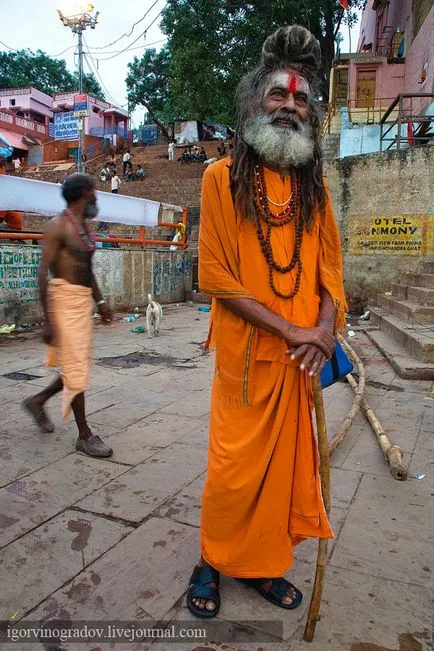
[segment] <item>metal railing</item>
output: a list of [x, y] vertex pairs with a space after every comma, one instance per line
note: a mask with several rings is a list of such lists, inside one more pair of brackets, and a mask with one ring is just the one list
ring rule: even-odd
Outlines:
[[368, 98], [365, 99], [361, 98], [352, 98], [347, 100], [348, 115], [350, 122], [354, 121], [360, 123], [364, 122], [367, 124], [375, 124], [380, 122], [383, 112], [386, 112], [395, 97], [376, 97], [372, 99], [372, 106], [361, 106]]
[[[401, 94], [396, 97], [380, 120], [380, 151], [383, 151], [383, 145], [388, 142], [389, 144], [384, 151], [388, 151], [396, 146], [396, 150], [400, 150], [402, 145], [410, 146], [414, 146], [418, 144], [427, 144], [434, 136], [430, 131], [430, 127], [434, 122], [434, 115], [420, 114], [419, 109], [415, 109], [414, 102], [416, 99], [418, 104], [420, 99], [429, 99], [434, 100], [434, 94], [430, 93], [420, 93], [408, 94]], [[388, 120], [392, 113], [398, 107], [395, 119]], [[403, 125], [406, 125], [406, 133], [403, 133]], [[396, 135], [391, 133], [394, 128], [396, 128]]]
[[[169, 222], [158, 222], [157, 228], [177, 229], [179, 223], [184, 223], [184, 232], [180, 241], [176, 242], [171, 240], [145, 239], [145, 226], [139, 226], [139, 238], [117, 237], [107, 237], [93, 236], [92, 241], [106, 243], [110, 242], [120, 244], [139, 245], [142, 249], [146, 246], [168, 247], [175, 246], [181, 250], [187, 248], [187, 227], [188, 209], [183, 207], [182, 218], [181, 222], [173, 223]], [[3, 240], [28, 240], [35, 241], [43, 239], [44, 233], [40, 232], [0, 230], [0, 242]]]
[[323, 122], [321, 132], [321, 142], [323, 141], [326, 135], [331, 133], [331, 127], [333, 118], [336, 113], [336, 102], [334, 98], [328, 105], [328, 109]]

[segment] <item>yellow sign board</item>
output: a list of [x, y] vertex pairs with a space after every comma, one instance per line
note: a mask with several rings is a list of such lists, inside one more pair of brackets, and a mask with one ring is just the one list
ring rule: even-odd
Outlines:
[[433, 251], [432, 233], [433, 217], [421, 214], [407, 214], [398, 216], [359, 217], [353, 218], [351, 227], [350, 248], [350, 255], [357, 255], [386, 254], [393, 255], [420, 256], [431, 255]]

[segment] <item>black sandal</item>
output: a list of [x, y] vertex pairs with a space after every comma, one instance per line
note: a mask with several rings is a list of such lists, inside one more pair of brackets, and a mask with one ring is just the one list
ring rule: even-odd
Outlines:
[[[191, 576], [186, 598], [187, 605], [190, 611], [196, 616], [202, 618], [213, 618], [218, 614], [220, 607], [220, 598], [219, 589], [207, 585], [213, 582], [219, 585], [219, 572], [210, 566], [206, 565], [204, 566], [195, 566], [194, 570]], [[203, 599], [215, 602], [215, 608], [212, 610], [207, 610], [206, 607], [202, 608], [194, 604], [193, 599]]]
[[[266, 599], [275, 605], [285, 609], [295, 609], [301, 602], [303, 597], [301, 591], [297, 589], [294, 585], [282, 577], [278, 578], [246, 578], [237, 579], [254, 588]], [[288, 588], [291, 588], [295, 593], [294, 599], [288, 604], [283, 603], [283, 598], [288, 595]], [[272, 582], [270, 589], [266, 590], [263, 586], [270, 581]]]
[[21, 403], [24, 410], [31, 416], [41, 432], [44, 433], [52, 433], [55, 429], [54, 425], [48, 417], [45, 411], [42, 406], [38, 413], [34, 411], [28, 403], [27, 399]]

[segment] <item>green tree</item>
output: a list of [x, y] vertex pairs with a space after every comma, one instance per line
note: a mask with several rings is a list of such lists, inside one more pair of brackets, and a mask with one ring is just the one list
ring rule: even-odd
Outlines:
[[[318, 39], [322, 48], [323, 60], [318, 94], [322, 96], [324, 102], [328, 100], [329, 75], [335, 50], [335, 39], [342, 23], [355, 24], [356, 10], [364, 6], [365, 0], [350, 0], [350, 10], [348, 14], [342, 8], [338, 0], [311, 0], [304, 2], [297, 0], [256, 0], [252, 1], [230, 0], [169, 0], [163, 12], [162, 29], [169, 39], [163, 55], [164, 66], [158, 60], [159, 53], [149, 50], [139, 62], [136, 58], [129, 66], [130, 70], [127, 82], [131, 98], [135, 98], [160, 120], [167, 119], [167, 111], [170, 106], [170, 116], [217, 121], [232, 125], [234, 121], [234, 91], [242, 75], [257, 63], [262, 44], [266, 36], [283, 24], [301, 24], [311, 30]], [[148, 106], [138, 99], [145, 96]], [[154, 100], [159, 109], [154, 111]], [[159, 74], [155, 71], [158, 62]]]
[[158, 52], [154, 49], [147, 49], [141, 59], [135, 58], [128, 66], [129, 71], [126, 81], [130, 110], [142, 105], [147, 111], [153, 122], [158, 125], [168, 139], [174, 134], [169, 124], [173, 121], [175, 115], [169, 91], [171, 57], [167, 49], [163, 48]]
[[[50, 95], [59, 92], [78, 90], [78, 72], [71, 73], [67, 68], [65, 61], [51, 58], [41, 50], [33, 51], [27, 49], [9, 52], [0, 52], [0, 88], [17, 88], [31, 86]], [[98, 82], [92, 74], [85, 74], [83, 80], [84, 90], [104, 100], [104, 94]]]

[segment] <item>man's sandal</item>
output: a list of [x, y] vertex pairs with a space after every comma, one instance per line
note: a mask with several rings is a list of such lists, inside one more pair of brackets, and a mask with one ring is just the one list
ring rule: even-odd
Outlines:
[[55, 429], [54, 425], [48, 417], [45, 411], [42, 406], [39, 411], [33, 409], [30, 402], [26, 398], [21, 404], [22, 408], [31, 416], [41, 432], [44, 433], [52, 433]]
[[[195, 566], [194, 570], [190, 579], [189, 586], [186, 597], [187, 605], [191, 613], [200, 618], [213, 618], [218, 614], [220, 607], [220, 596], [218, 587], [219, 583], [219, 572], [206, 564], [205, 566]], [[193, 602], [194, 599], [203, 599], [207, 601], [213, 601], [215, 604], [215, 608], [209, 611], [205, 605], [202, 609]], [[217, 584], [216, 589], [208, 584], [213, 582]]]
[[[246, 584], [254, 588], [266, 599], [275, 605], [285, 609], [294, 609], [302, 602], [302, 593], [292, 584], [282, 577], [279, 578], [252, 578], [247, 578], [237, 579]], [[290, 588], [295, 592], [295, 596], [291, 602], [287, 604], [283, 602], [284, 597], [288, 595]], [[264, 586], [271, 581], [273, 583], [268, 591]]]

